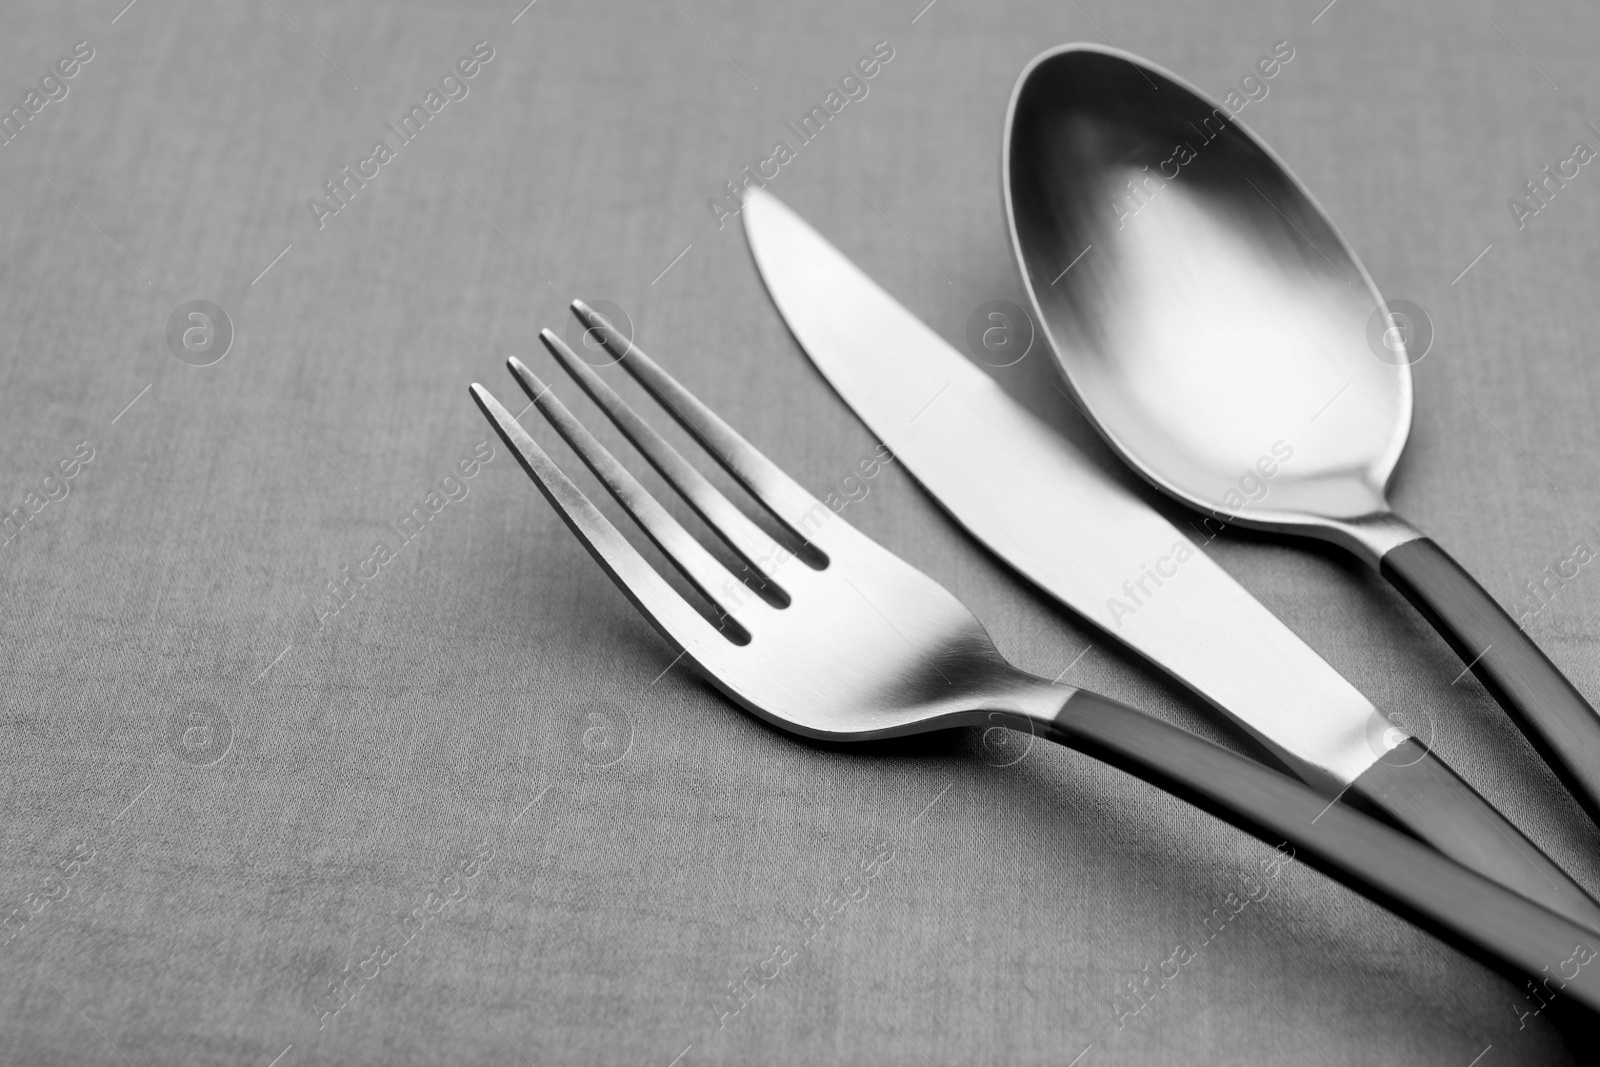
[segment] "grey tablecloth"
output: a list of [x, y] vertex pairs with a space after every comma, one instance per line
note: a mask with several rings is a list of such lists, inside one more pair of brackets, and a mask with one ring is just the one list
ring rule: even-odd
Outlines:
[[[359, 3], [73, 0], [0, 12], [0, 103], [14, 107], [0, 164], [0, 493], [17, 512], [1, 553], [0, 825], [0, 1061], [21, 1064], [735, 1063], [1434, 1064], [1565, 1062], [1563, 1039], [1512, 985], [1298, 863], [1124, 775], [1052, 746], [1001, 767], [960, 736], [865, 753], [805, 746], [736, 711], [682, 669], [560, 524], [466, 399], [474, 378], [511, 397], [503, 357], [531, 353], [574, 295], [622, 307], [640, 343], [813, 490], [839, 485], [875, 443], [801, 356], [765, 296], [738, 231], [707, 205], [881, 41], [893, 52], [857, 98], [784, 166], [773, 187], [940, 332], [961, 345], [971, 310], [994, 298], [1024, 303], [1002, 226], [997, 147], [1012, 79], [1030, 56], [1063, 40], [1113, 41], [1222, 94], [1283, 39], [1296, 55], [1243, 116], [1316, 191], [1387, 293], [1425, 307], [1438, 339], [1417, 370], [1417, 417], [1395, 498], [1508, 604], [1580, 540], [1600, 546], [1593, 288], [1600, 180], [1589, 168], [1521, 221], [1506, 200], [1595, 134], [1594, 11], [1583, 4], [1295, 2], [1073, 3], [885, 2]], [[1432, 716], [1437, 749], [1590, 887], [1600, 888], [1600, 839], [1479, 686], [1394, 592], [1337, 555], [1231, 534], [1209, 550], [1374, 700]], [[898, 466], [888, 466], [845, 516], [966, 598], [1017, 663], [1096, 688], [1233, 745], [1197, 703], [1024, 586], [953, 527]], [[1600, 583], [1584, 569], [1530, 623], [1536, 639], [1594, 700]], [[1041, 350], [996, 376], [1082, 439]], [[1219, 925], [1212, 913], [1267, 867], [1269, 893]]]

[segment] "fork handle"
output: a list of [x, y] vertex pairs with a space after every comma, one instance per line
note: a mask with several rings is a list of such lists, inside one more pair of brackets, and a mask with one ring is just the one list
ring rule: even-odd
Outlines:
[[1313, 866], [1519, 983], [1529, 979], [1540, 999], [1600, 1012], [1600, 937], [1502, 887], [1374, 819], [1323, 797], [1291, 778], [1158, 719], [1094, 693], [1077, 690], [1048, 725], [1049, 738], [1104, 761], [1188, 801], [1273, 845], [1286, 840]]

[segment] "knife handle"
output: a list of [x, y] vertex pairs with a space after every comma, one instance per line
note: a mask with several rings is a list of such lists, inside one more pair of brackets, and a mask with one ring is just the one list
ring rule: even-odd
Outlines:
[[1583, 1023], [1592, 1026], [1600, 1003], [1600, 937], [1443, 856], [1406, 835], [1350, 807], [1332, 803], [1296, 780], [1162, 721], [1094, 693], [1075, 690], [1045, 729], [1051, 739], [1116, 766], [1233, 824], [1268, 843], [1290, 842], [1300, 859], [1507, 976], [1520, 988], [1525, 981], [1552, 1007], [1585, 1009]]
[[1445, 763], [1415, 739], [1408, 739], [1385, 755], [1348, 786], [1343, 796], [1357, 807], [1384, 817], [1451, 859], [1560, 914], [1600, 936], [1600, 904]]
[[1594, 821], [1600, 824], [1600, 716], [1522, 629], [1457, 562], [1429, 538], [1419, 536], [1388, 551], [1380, 560], [1380, 573], [1409, 600], [1450, 645], [1514, 721]]

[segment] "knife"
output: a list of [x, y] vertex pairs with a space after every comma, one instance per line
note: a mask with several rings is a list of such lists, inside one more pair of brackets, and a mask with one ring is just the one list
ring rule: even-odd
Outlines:
[[887, 293], [769, 191], [751, 189], [742, 212], [747, 238], [762, 279], [795, 339], [835, 390], [950, 515], [987, 548], [1040, 588], [1161, 668], [1245, 729], [1333, 804], [1341, 799], [1398, 825], [1451, 858], [1600, 934], [1600, 905], [1422, 743], [1402, 730], [1164, 517], [1103, 472]]

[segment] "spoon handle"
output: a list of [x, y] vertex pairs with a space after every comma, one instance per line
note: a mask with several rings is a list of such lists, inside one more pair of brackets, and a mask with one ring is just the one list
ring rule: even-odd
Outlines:
[[1271, 844], [1286, 841], [1296, 849], [1298, 858], [1451, 944], [1541, 995], [1527, 1013], [1536, 1014], [1551, 1002], [1600, 1012], [1600, 937], [1460, 865], [1415, 840], [1346, 805], [1331, 802], [1298, 781], [1144, 713], [1080, 689], [1068, 699], [1047, 728], [1050, 739], [1097, 758], [1180, 797]]
[[1461, 565], [1430, 539], [1421, 536], [1391, 549], [1381, 558], [1380, 571], [1440, 633], [1515, 722], [1594, 821], [1600, 822], [1600, 716], [1522, 629]]

